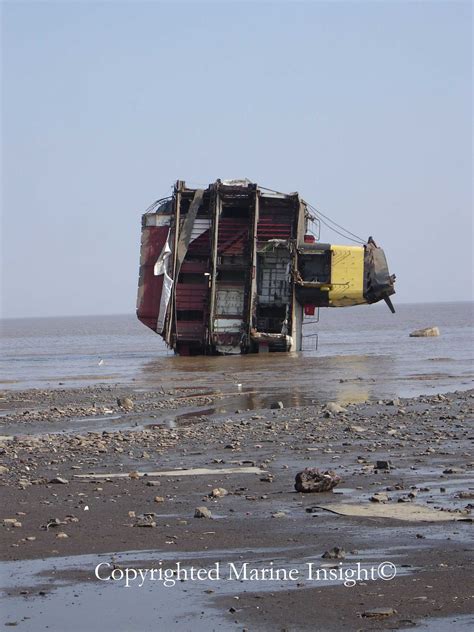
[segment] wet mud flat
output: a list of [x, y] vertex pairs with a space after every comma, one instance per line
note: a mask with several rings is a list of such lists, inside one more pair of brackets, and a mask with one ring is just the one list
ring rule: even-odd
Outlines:
[[[0, 526], [3, 624], [26, 630], [63, 630], [66, 622], [70, 630], [314, 630], [447, 629], [468, 629], [472, 624], [472, 509], [474, 505], [472, 391], [331, 405], [325, 401], [291, 407], [276, 398], [267, 408], [231, 408], [225, 394], [203, 389], [136, 390], [110, 386], [3, 393], [0, 435], [2, 502]], [[335, 471], [343, 480], [331, 492], [301, 494], [294, 490], [295, 474], [308, 466]], [[132, 581], [127, 589], [119, 572], [128, 569], [169, 569], [177, 583], [166, 587], [161, 580]], [[395, 565], [396, 577], [389, 579], [368, 573], [384, 563]], [[355, 585], [343, 585], [348, 572], [357, 568], [368, 571]], [[99, 563], [103, 578], [116, 567], [118, 580], [100, 581], [94, 574]], [[204, 569], [202, 579], [180, 576], [180, 569]], [[419, 507], [431, 513], [415, 519], [408, 509]], [[217, 564], [220, 572], [217, 580], [209, 573]]]

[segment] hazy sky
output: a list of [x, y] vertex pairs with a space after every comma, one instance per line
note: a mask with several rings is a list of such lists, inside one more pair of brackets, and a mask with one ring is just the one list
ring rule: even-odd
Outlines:
[[[177, 178], [193, 183], [209, 183], [217, 178], [244, 177], [286, 192], [298, 190], [304, 198], [358, 235], [372, 235], [385, 249], [391, 270], [397, 274], [397, 302], [471, 299], [472, 239], [471, 3], [450, 2], [191, 2], [9, 2], [3, 3], [3, 191], [2, 304], [5, 317], [134, 312], [137, 283], [141, 213], [153, 200], [168, 194]], [[341, 244], [341, 238], [324, 230], [322, 240]]]

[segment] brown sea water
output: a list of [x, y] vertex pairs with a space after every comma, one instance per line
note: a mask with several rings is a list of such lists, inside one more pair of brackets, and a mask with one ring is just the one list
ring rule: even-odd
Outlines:
[[[218, 357], [177, 357], [167, 350], [161, 338], [146, 328], [132, 315], [21, 319], [1, 320], [0, 388], [56, 388], [103, 383], [134, 383], [135, 388], [197, 388], [205, 390], [235, 392], [244, 407], [255, 407], [276, 396], [289, 405], [326, 397], [356, 401], [369, 397], [402, 396], [470, 388], [473, 376], [473, 303], [458, 303], [406, 304], [397, 306], [397, 313], [393, 316], [384, 305], [321, 310], [319, 323], [309, 322], [304, 326], [304, 350], [300, 353]], [[409, 333], [414, 329], [437, 325], [442, 335], [436, 338], [410, 338]]]

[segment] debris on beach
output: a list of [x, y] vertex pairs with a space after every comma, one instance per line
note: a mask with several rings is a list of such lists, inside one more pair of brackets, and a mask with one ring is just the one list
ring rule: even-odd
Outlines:
[[411, 522], [439, 522], [461, 520], [465, 520], [470, 517], [468, 511], [443, 511], [412, 503], [399, 503], [395, 504], [375, 503], [371, 503], [367, 505], [343, 503], [316, 506], [315, 509], [321, 509], [345, 516], [382, 518], [399, 520]]
[[348, 410], [336, 402], [328, 402], [325, 407], [326, 411], [330, 413], [336, 414], [348, 412], [346, 411]]
[[[4, 558], [15, 561], [50, 558], [50, 567], [57, 566], [57, 555], [94, 555], [116, 551], [119, 561], [125, 551], [173, 549], [170, 561], [184, 554], [201, 566], [208, 566], [216, 551], [228, 551], [229, 559], [249, 561], [270, 559], [263, 552], [271, 543], [279, 560], [281, 547], [288, 547], [296, 561], [314, 559], [315, 568], [330, 569], [367, 561], [375, 542], [378, 550], [409, 550], [406, 574], [420, 570], [419, 596], [429, 583], [433, 597], [443, 603], [443, 616], [458, 608], [456, 602], [442, 601], [455, 580], [460, 600], [468, 597], [469, 560], [465, 550], [474, 513], [471, 413], [474, 391], [405, 397], [398, 403], [396, 391], [375, 395], [367, 401], [346, 403], [331, 393], [319, 401], [303, 400], [293, 407], [279, 393], [262, 397], [236, 413], [233, 400], [226, 405], [226, 412], [169, 427], [161, 421], [170, 415], [155, 394], [133, 391], [134, 409], [125, 415], [115, 400], [133, 392], [124, 387], [55, 390], [39, 396], [36, 390], [19, 395], [13, 389], [4, 407], [10, 419], [0, 418], [4, 434], [15, 433], [9, 440], [0, 437], [0, 459], [9, 472], [0, 476], [5, 500], [0, 526]], [[370, 587], [362, 586], [336, 624], [350, 620], [362, 626], [362, 613], [377, 607], [399, 609], [399, 600], [378, 583], [369, 599]], [[88, 420], [70, 421], [52, 430], [42, 418], [22, 415], [25, 408], [33, 412], [32, 400], [48, 414], [54, 408], [74, 415], [94, 401]], [[399, 618], [378, 612], [363, 618], [368, 627], [383, 627]], [[173, 400], [178, 412], [205, 406], [184, 388], [185, 402]], [[95, 419], [97, 411], [109, 406], [125, 420], [117, 425], [107, 418]], [[329, 491], [327, 495], [301, 495], [294, 491], [296, 473], [308, 491]], [[282, 593], [271, 597], [267, 591], [258, 605], [271, 612]], [[324, 415], [330, 399], [347, 407], [347, 413]], [[284, 401], [285, 410], [268, 409], [278, 396]], [[249, 596], [239, 592], [246, 613]], [[54, 477], [64, 478], [70, 484], [52, 483]], [[289, 592], [303, 604], [308, 597]], [[239, 446], [240, 453], [225, 448], [230, 444]], [[339, 593], [337, 609], [347, 598]], [[193, 519], [198, 502], [201, 519]], [[431, 603], [427, 603], [422, 613], [430, 614]], [[61, 582], [66, 576], [62, 572], [53, 578]], [[304, 628], [303, 618], [291, 624]], [[432, 537], [441, 529], [446, 538]], [[242, 627], [253, 622], [242, 617]], [[343, 480], [331, 490], [336, 477]]]
[[392, 616], [398, 613], [392, 608], [377, 608], [363, 612], [361, 616], [365, 618], [384, 618]]
[[51, 484], [67, 484], [69, 483], [68, 479], [61, 477], [58, 476], [53, 478], [48, 482]]
[[336, 546], [329, 550], [325, 551], [325, 552], [322, 556], [323, 559], [345, 559], [346, 554], [344, 548]]
[[[130, 478], [135, 479], [139, 479], [143, 477], [164, 477], [177, 476], [181, 477], [186, 476], [206, 475], [229, 474], [266, 474], [265, 470], [259, 467], [253, 466], [246, 467], [209, 468], [196, 468], [156, 471], [143, 472], [135, 471], [128, 473], [121, 472], [93, 474], [75, 474], [74, 479], [89, 479], [96, 480]], [[155, 483], [151, 481], [147, 481], [147, 485], [154, 485]]]
[[335, 472], [329, 470], [321, 473], [318, 468], [306, 468], [306, 469], [298, 473], [295, 478], [295, 489], [297, 492], [310, 493], [318, 493], [331, 491], [334, 487], [340, 483], [341, 479]]

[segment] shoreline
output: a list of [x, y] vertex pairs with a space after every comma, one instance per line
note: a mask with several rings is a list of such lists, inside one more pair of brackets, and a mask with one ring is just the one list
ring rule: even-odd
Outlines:
[[[137, 564], [163, 559], [169, 567], [177, 562], [207, 569], [217, 562], [282, 569], [326, 564], [321, 556], [335, 547], [344, 548], [345, 558], [327, 561], [331, 567], [392, 562], [400, 575], [391, 581], [361, 582], [350, 588], [338, 583], [328, 585], [305, 581], [304, 573], [295, 581], [235, 581], [181, 582], [168, 590], [142, 587], [140, 623], [135, 629], [152, 628], [154, 593], [178, 617], [184, 606], [176, 596], [185, 590], [191, 610], [219, 629], [322, 629], [394, 629], [429, 618], [468, 615], [473, 606], [467, 579], [470, 568], [474, 489], [472, 451], [472, 406], [474, 391], [344, 404], [339, 412], [331, 412], [328, 401], [293, 407], [243, 409], [217, 413], [217, 404], [226, 405], [225, 395], [209, 388], [144, 390], [103, 385], [81, 389], [4, 391], [1, 403], [8, 416], [0, 418], [0, 442], [4, 501], [0, 534], [3, 567], [21, 572], [22, 579], [7, 589], [6, 597], [20, 629], [54, 629], [54, 611], [71, 586], [83, 608], [96, 599], [91, 594], [99, 588], [121, 609], [124, 587], [99, 581], [94, 575], [94, 560], [122, 565], [121, 558]], [[295, 474], [308, 466], [334, 470], [343, 480], [332, 492], [302, 494], [294, 491]], [[419, 506], [449, 519], [445, 522], [393, 518], [397, 512]], [[388, 513], [388, 517], [337, 514], [342, 504]], [[211, 511], [211, 518], [194, 518], [198, 506]], [[118, 629], [116, 617], [111, 615], [110, 625], [101, 623], [101, 630]], [[361, 611], [382, 607], [387, 611], [365, 617]], [[317, 601], [319, 628], [314, 627], [313, 607]], [[377, 461], [389, 461], [388, 469], [376, 469]], [[81, 428], [75, 426], [78, 415], [86, 420]], [[14, 436], [6, 437], [8, 428], [18, 429]], [[49, 608], [40, 605], [46, 597]]]

